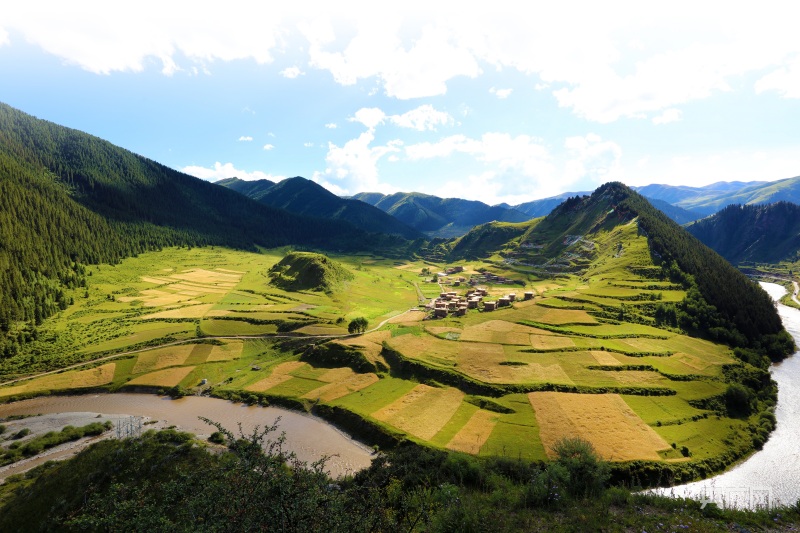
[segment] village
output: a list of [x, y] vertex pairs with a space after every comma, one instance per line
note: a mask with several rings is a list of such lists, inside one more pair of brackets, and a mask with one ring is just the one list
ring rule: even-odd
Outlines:
[[[509, 307], [517, 298], [516, 293], [511, 292], [491, 301], [486, 299], [489, 295], [486, 284], [516, 284], [516, 281], [487, 271], [478, 272], [469, 276], [459, 275], [464, 273], [464, 266], [453, 266], [437, 274], [436, 279], [442, 289], [440, 295], [427, 303], [426, 308], [431, 313], [429, 318], [445, 318], [449, 316], [460, 317], [465, 316], [468, 310], [471, 309], [488, 312], [504, 307]], [[445, 291], [444, 286], [459, 287], [463, 285], [470, 286], [462, 296], [458, 291]], [[522, 300], [533, 300], [535, 291], [525, 291]]]

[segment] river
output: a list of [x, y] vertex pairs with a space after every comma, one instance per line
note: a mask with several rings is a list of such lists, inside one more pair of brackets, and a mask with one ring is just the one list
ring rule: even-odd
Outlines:
[[[772, 366], [771, 373], [779, 388], [776, 412], [777, 426], [761, 451], [756, 452], [745, 461], [720, 475], [705, 480], [661, 490], [657, 492], [680, 497], [691, 497], [729, 507], [752, 508], [776, 505], [792, 505], [800, 500], [800, 357], [798, 353]], [[778, 303], [778, 311], [785, 328], [800, 347], [800, 311]], [[776, 302], [786, 293], [785, 288], [777, 284], [760, 283]]]
[[325, 469], [334, 477], [356, 471], [369, 466], [372, 456], [371, 449], [356, 441], [323, 420], [313, 416], [281, 408], [250, 406], [212, 398], [191, 396], [175, 400], [148, 394], [117, 393], [113, 394], [94, 394], [70, 396], [49, 396], [0, 405], [0, 418], [12, 415], [26, 415], [60, 413], [93, 413], [102, 414], [111, 419], [124, 419], [130, 416], [145, 417], [153, 421], [201, 436], [208, 436], [217, 429], [198, 419], [204, 417], [219, 423], [238, 436], [240, 422], [245, 435], [252, 432], [256, 426], [265, 427], [273, 424], [276, 418], [280, 417], [278, 432], [273, 436], [277, 438], [282, 430], [286, 432], [286, 440], [284, 448], [295, 453], [299, 459], [310, 463], [324, 456], [330, 456]]

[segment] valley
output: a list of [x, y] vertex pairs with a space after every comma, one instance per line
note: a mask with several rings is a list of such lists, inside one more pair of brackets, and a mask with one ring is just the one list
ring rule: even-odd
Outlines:
[[[510, 263], [499, 253], [480, 261], [460, 261], [464, 274], [439, 277], [436, 282], [421, 272], [442, 272], [450, 265], [358, 255], [332, 256], [352, 277], [331, 291], [282, 290], [270, 282], [269, 272], [289, 250], [281, 249], [250, 253], [216, 247], [172, 248], [123, 260], [120, 264], [88, 266], [88, 288], [73, 291], [74, 304], [39, 326], [39, 339], [1, 365], [4, 381], [81, 362], [86, 366], [0, 386], [0, 401], [46, 394], [95, 390], [124, 391], [178, 391], [182, 394], [205, 394], [257, 404], [283, 405], [319, 414], [341, 424], [352, 415], [368, 424], [355, 434], [370, 444], [406, 439], [428, 446], [486, 456], [546, 460], [554, 441], [575, 434], [591, 442], [603, 458], [613, 461], [653, 461], [667, 464], [712, 463], [746, 453], [753, 429], [747, 419], [723, 416], [708, 403], [726, 392], [725, 368], [737, 362], [729, 347], [688, 336], [652, 318], [655, 305], [681, 301], [686, 293], [680, 285], [659, 278], [636, 222], [596, 232], [582, 271], [543, 276], [535, 268]], [[433, 312], [420, 305], [418, 292], [431, 299], [444, 290], [465, 294], [470, 285], [453, 283], [491, 270], [517, 282], [482, 284], [489, 302], [513, 292], [535, 295], [496, 310], [470, 309], [463, 315], [431, 320]], [[347, 323], [355, 317], [366, 317], [370, 329], [387, 320], [386, 326], [363, 335], [348, 336]]]

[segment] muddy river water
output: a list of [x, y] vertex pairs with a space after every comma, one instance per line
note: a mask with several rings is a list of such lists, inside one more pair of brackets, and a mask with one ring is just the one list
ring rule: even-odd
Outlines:
[[107, 415], [112, 421], [133, 415], [160, 422], [160, 426], [176, 425], [178, 429], [207, 437], [217, 429], [198, 419], [204, 417], [219, 423], [238, 436], [240, 422], [245, 434], [251, 433], [256, 426], [265, 427], [273, 424], [276, 418], [280, 417], [278, 432], [274, 436], [278, 436], [282, 430], [286, 433], [285, 449], [295, 452], [299, 459], [310, 463], [324, 456], [330, 456], [325, 468], [334, 476], [356, 471], [368, 466], [372, 458], [371, 450], [319, 418], [280, 408], [247, 406], [223, 400], [205, 397], [187, 397], [176, 400], [155, 395], [122, 393], [118, 394], [98, 394], [42, 397], [8, 404], [0, 405], [0, 418], [16, 414], [83, 413], [87, 412]]

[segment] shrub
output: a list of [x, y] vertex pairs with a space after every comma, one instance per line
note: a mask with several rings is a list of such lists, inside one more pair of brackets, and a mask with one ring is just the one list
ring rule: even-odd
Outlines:
[[225, 442], [225, 437], [223, 433], [219, 431], [214, 431], [208, 439], [210, 443], [211, 442], [215, 444], [224, 444]]
[[581, 438], [563, 438], [554, 445], [553, 450], [557, 456], [556, 464], [563, 466], [568, 474], [567, 491], [571, 496], [578, 498], [584, 497], [597, 496], [601, 494], [607, 481], [610, 477], [610, 468], [608, 464], [599, 460], [591, 443]]

